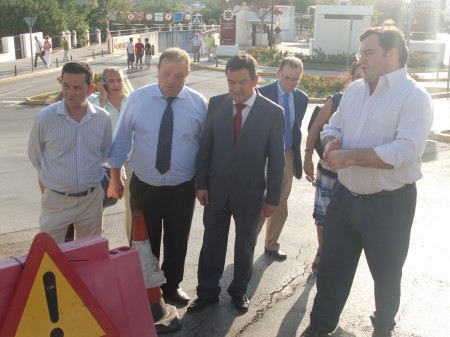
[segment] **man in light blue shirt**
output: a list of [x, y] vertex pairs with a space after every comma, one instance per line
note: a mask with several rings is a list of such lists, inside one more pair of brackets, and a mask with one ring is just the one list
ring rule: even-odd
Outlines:
[[189, 73], [189, 56], [183, 49], [171, 48], [164, 51], [159, 58], [158, 71], [158, 83], [147, 85], [130, 94], [115, 131], [109, 161], [111, 168], [111, 182], [108, 192], [111, 197], [122, 198], [124, 187], [119, 170], [127, 159], [130, 152], [129, 166], [134, 171], [130, 182], [131, 206], [132, 210], [143, 210], [153, 254], [159, 260], [162, 232], [164, 232], [164, 260], [161, 267], [165, 274], [167, 283], [162, 286], [165, 296], [185, 305], [190, 299], [179, 286], [183, 278], [188, 239], [195, 203], [195, 190], [194, 177], [196, 173], [196, 159], [199, 147], [200, 139], [207, 110], [207, 101], [202, 95], [184, 85]]
[[103, 176], [102, 163], [106, 161], [111, 146], [112, 136], [111, 118], [105, 110], [89, 103], [87, 97], [94, 89], [93, 78], [94, 74], [91, 66], [85, 62], [70, 62], [65, 64], [62, 70], [62, 90], [64, 99], [44, 109], [36, 115], [33, 123], [28, 145], [28, 157], [38, 172], [39, 185], [42, 193], [40, 224], [41, 231], [46, 232], [58, 243], [63, 243], [68, 226], [73, 222], [76, 232], [76, 238], [81, 238], [92, 235], [101, 235], [102, 229], [102, 205], [104, 193], [100, 183]]

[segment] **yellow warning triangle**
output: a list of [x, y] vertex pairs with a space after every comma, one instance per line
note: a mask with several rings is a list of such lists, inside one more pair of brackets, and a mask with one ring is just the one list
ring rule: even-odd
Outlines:
[[82, 336], [97, 337], [115, 337], [119, 335], [116, 329], [96, 300], [78, 276], [61, 251], [48, 234], [40, 233], [35, 238], [28, 254], [23, 272], [20, 279], [9, 310], [0, 333], [1, 337], [78, 337]]

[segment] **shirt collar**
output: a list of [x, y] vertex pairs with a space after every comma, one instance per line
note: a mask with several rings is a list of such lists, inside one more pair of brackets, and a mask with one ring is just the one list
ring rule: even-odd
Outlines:
[[394, 86], [396, 83], [403, 79], [404, 79], [407, 74], [407, 68], [408, 67], [404, 66], [403, 67], [399, 69], [381, 76], [379, 82], [380, 84], [380, 80], [384, 83], [385, 83], [390, 87]]
[[280, 81], [277, 81], [278, 95], [278, 97], [282, 97], [284, 94], [288, 94], [290, 97], [291, 92], [287, 93], [283, 90], [279, 82]]
[[[65, 99], [62, 99], [59, 103], [59, 105], [57, 109], [57, 114], [68, 116], [70, 116], [67, 109], [65, 102]], [[97, 113], [97, 111], [94, 106], [93, 104], [88, 101], [87, 102], [87, 106], [86, 115], [92, 116], [92, 115]]]

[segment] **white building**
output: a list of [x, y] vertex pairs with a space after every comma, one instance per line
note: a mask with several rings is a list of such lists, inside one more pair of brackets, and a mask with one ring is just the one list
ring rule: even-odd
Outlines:
[[[269, 34], [272, 22], [272, 14], [270, 10], [268, 11], [263, 20], [263, 26], [259, 16], [243, 3], [241, 6], [234, 6], [233, 11], [236, 16], [236, 44], [243, 46], [267, 46]], [[273, 29], [279, 27], [281, 30], [282, 41], [296, 41], [295, 6], [283, 6], [275, 5], [276, 11], [274, 9], [273, 22]], [[278, 11], [282, 11], [282, 14], [274, 14]]]
[[310, 42], [310, 49], [321, 49], [327, 54], [352, 53], [356, 52], [359, 47], [359, 37], [361, 33], [371, 26], [371, 21], [373, 13], [373, 6], [333, 5], [315, 5], [314, 38]]

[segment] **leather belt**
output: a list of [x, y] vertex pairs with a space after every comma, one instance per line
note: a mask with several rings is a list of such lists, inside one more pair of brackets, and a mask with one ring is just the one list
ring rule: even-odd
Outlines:
[[86, 196], [90, 193], [94, 191], [95, 187], [93, 187], [88, 190], [83, 192], [75, 193], [69, 193], [61, 192], [53, 190], [52, 191], [58, 194], [63, 195], [67, 197], [82, 197]]
[[397, 193], [405, 189], [414, 185], [415, 183], [411, 184], [406, 184], [400, 188], [395, 190], [390, 191], [384, 190], [376, 193], [370, 194], [358, 194], [351, 191], [347, 188], [341, 184], [340, 185], [346, 189], [350, 194], [356, 198], [361, 199], [372, 199], [389, 196]]

